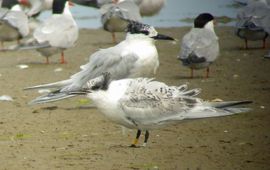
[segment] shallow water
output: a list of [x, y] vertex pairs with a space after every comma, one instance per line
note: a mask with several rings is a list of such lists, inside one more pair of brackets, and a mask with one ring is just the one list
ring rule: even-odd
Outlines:
[[[187, 18], [193, 18], [200, 13], [205, 12], [209, 12], [216, 16], [226, 16], [231, 18], [235, 18], [237, 9], [232, 7], [233, 0], [167, 0], [165, 7], [160, 11], [160, 13], [152, 17], [144, 17], [143, 22], [154, 26], [161, 27], [172, 27], [187, 26], [192, 24], [181, 20]], [[78, 5], [75, 5], [71, 10], [80, 28], [101, 28], [100, 15], [99, 10], [94, 8], [86, 7]], [[43, 19], [49, 16], [51, 12], [46, 12], [41, 15], [40, 19]], [[233, 25], [233, 21], [227, 24], [229, 25]]]

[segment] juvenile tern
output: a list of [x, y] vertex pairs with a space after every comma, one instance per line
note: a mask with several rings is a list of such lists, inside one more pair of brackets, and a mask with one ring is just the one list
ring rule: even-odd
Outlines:
[[[164, 83], [145, 78], [129, 79], [124, 79], [112, 81], [111, 82], [109, 73], [104, 73], [103, 75], [87, 82], [82, 88], [75, 91], [69, 91], [69, 95], [87, 95], [95, 104], [100, 111], [111, 120], [116, 123], [128, 128], [137, 130], [137, 134], [135, 139], [131, 146], [132, 147], [136, 147], [137, 143], [142, 131], [145, 131], [145, 137], [143, 146], [146, 146], [149, 136], [149, 130], [161, 127], [173, 123], [177, 123], [186, 120], [214, 117], [226, 116], [249, 111], [251, 109], [247, 108], [237, 107], [238, 105], [251, 103], [251, 101], [239, 101], [217, 102], [206, 102], [196, 97], [196, 96], [200, 91], [200, 89], [187, 90], [187, 85], [183, 85], [178, 87], [174, 86], [169, 86]], [[37, 104], [44, 103], [51, 101], [52, 95], [48, 95], [39, 97], [30, 102], [32, 104]], [[53, 94], [55, 95], [60, 92], [57, 91]]]
[[195, 18], [194, 23], [194, 27], [183, 37], [181, 46], [181, 50], [179, 55], [177, 58], [182, 61], [183, 65], [189, 67], [191, 70], [191, 78], [193, 78], [193, 70], [196, 69], [201, 69], [206, 68], [206, 78], [210, 77], [209, 76], [209, 65], [214, 62], [217, 58], [219, 54], [219, 47], [218, 38], [215, 33], [214, 28], [214, 18], [211, 14], [207, 13], [203, 13], [201, 14]]

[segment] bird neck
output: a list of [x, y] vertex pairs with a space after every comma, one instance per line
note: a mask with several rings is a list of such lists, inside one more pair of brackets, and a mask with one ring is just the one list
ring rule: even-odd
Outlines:
[[70, 3], [66, 2], [63, 14], [67, 15], [72, 17], [72, 14], [69, 8], [70, 8], [69, 5], [69, 4]]
[[151, 38], [143, 34], [133, 34], [128, 33], [127, 32], [126, 41], [131, 42], [137, 42], [137, 41], [141, 43], [145, 42], [149, 43], [153, 43], [154, 45], [154, 39]]
[[208, 22], [204, 27], [204, 28], [213, 32], [214, 33], [215, 33], [214, 28], [214, 22], [212, 21]]

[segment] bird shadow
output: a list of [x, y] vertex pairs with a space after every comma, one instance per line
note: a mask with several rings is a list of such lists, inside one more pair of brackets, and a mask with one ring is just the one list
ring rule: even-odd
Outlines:
[[113, 46], [119, 43], [108, 42], [104, 42], [100, 43], [101, 42], [97, 43], [92, 43], [93, 46], [103, 47], [104, 46]]
[[76, 107], [62, 108], [60, 109], [67, 110], [84, 110], [97, 109], [97, 107], [95, 106], [76, 106]]
[[17, 63], [20, 64], [35, 65], [40, 65], [44, 66], [49, 65], [62, 65], [62, 63], [58, 62], [52, 62], [48, 63], [42, 62], [35, 62], [29, 61], [31, 62], [21, 62]]
[[134, 149], [145, 148], [145, 146], [142, 146], [138, 145], [134, 146], [128, 145], [117, 144], [115, 145], [109, 146], [109, 149], [128, 149], [126, 148]]
[[180, 75], [175, 75], [170, 78], [176, 79], [191, 80], [206, 79], [212, 78], [210, 77], [206, 78], [205, 76], [197, 75], [192, 77], [188, 76]]

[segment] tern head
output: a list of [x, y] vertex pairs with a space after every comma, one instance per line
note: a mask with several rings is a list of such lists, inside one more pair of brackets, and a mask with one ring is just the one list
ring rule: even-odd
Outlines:
[[214, 28], [214, 16], [209, 13], [203, 13], [199, 15], [195, 18], [194, 23], [194, 27], [197, 28], [207, 28], [213, 30]]
[[154, 27], [149, 25], [134, 21], [129, 21], [129, 23], [127, 27], [126, 31], [131, 34], [142, 34], [150, 38], [152, 38], [156, 40], [176, 40], [168, 36], [160, 34], [156, 31]]

